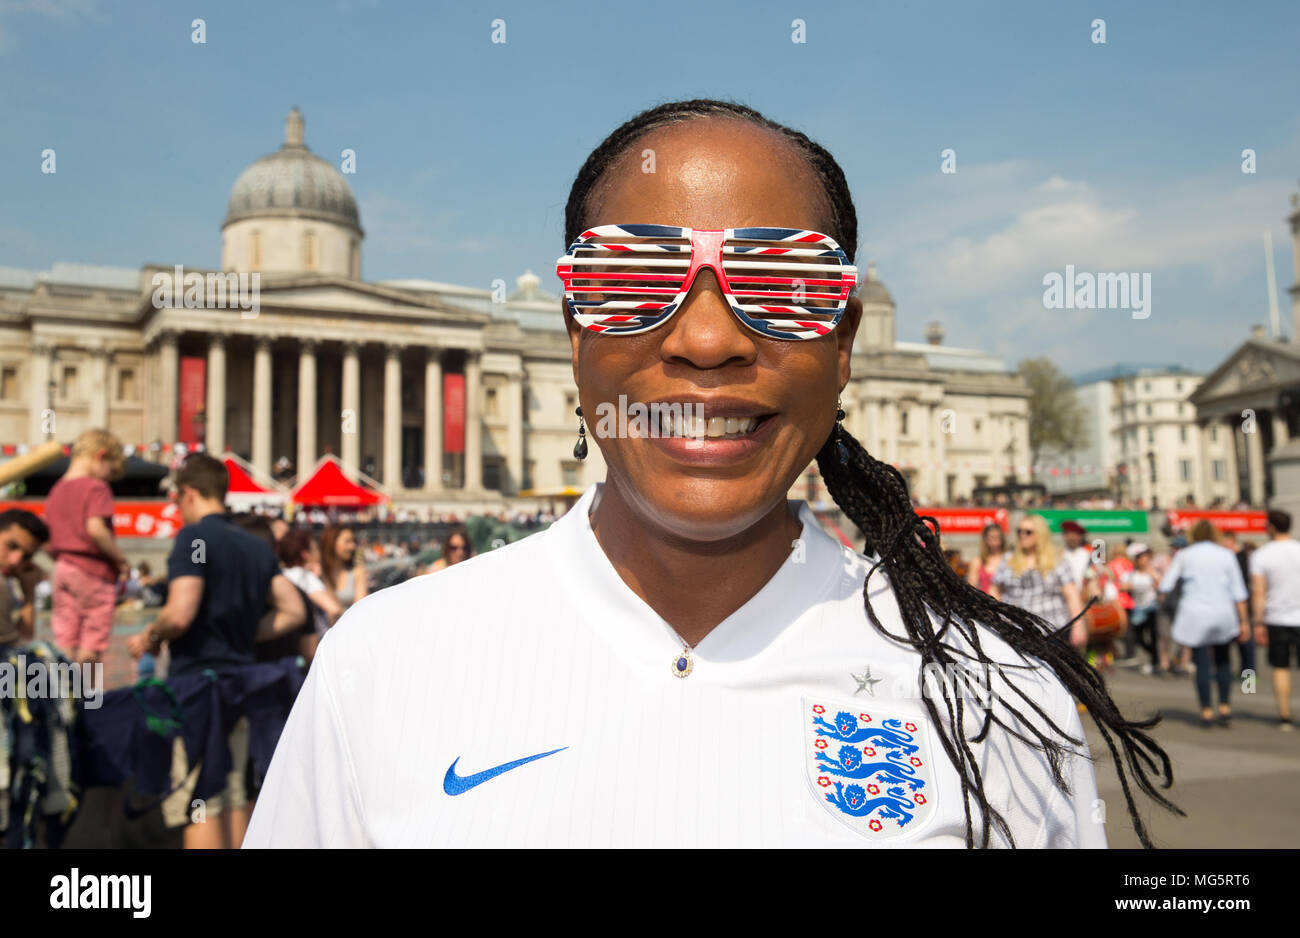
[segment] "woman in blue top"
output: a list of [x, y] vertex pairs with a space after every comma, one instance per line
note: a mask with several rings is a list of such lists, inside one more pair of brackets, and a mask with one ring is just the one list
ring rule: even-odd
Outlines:
[[1161, 593], [1167, 593], [1182, 584], [1171, 636], [1178, 644], [1192, 649], [1196, 671], [1195, 677], [1203, 728], [1213, 726], [1214, 716], [1211, 701], [1211, 661], [1218, 688], [1220, 726], [1228, 727], [1231, 715], [1229, 696], [1232, 674], [1229, 664], [1229, 646], [1234, 639], [1245, 641], [1249, 636], [1246, 589], [1235, 555], [1217, 543], [1217, 531], [1208, 520], [1202, 519], [1191, 530], [1192, 545], [1177, 552], [1161, 585]]

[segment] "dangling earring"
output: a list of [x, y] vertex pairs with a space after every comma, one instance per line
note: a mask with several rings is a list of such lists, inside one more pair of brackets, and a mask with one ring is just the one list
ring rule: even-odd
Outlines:
[[849, 466], [849, 455], [846, 447], [843, 441], [844, 431], [842, 423], [846, 415], [842, 407], [842, 402], [837, 396], [837, 408], [835, 430], [837, 456], [842, 465]]
[[580, 406], [576, 408], [575, 413], [579, 418], [578, 439], [575, 445], [573, 452], [574, 457], [579, 460], [585, 460], [588, 451], [582, 412], [582, 408]]

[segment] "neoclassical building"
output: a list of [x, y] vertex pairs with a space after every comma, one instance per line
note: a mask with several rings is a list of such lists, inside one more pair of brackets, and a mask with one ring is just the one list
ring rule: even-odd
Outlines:
[[[0, 267], [0, 443], [17, 447], [55, 438], [68, 443], [84, 428], [106, 426], [126, 442], [162, 459], [176, 442], [239, 453], [267, 475], [283, 459], [309, 469], [323, 453], [337, 454], [348, 471], [373, 474], [397, 501], [471, 511], [590, 484], [605, 475], [597, 446], [583, 463], [573, 459], [577, 396], [559, 302], [530, 271], [517, 278], [511, 293], [502, 282], [481, 288], [417, 279], [369, 283], [362, 279], [363, 220], [345, 175], [306, 147], [303, 117], [294, 109], [286, 120], [283, 146], [248, 166], [232, 187], [222, 231], [221, 267], [218, 271], [149, 265], [138, 270], [57, 263], [45, 272]], [[955, 500], [975, 486], [1028, 475], [1027, 390], [1019, 378], [980, 352], [942, 346], [942, 330], [933, 323], [926, 343], [896, 342], [894, 300], [870, 269], [860, 286], [865, 318], [855, 346], [853, 383], [844, 395], [847, 425], [871, 451], [902, 468], [922, 502]]]
[[1233, 501], [1244, 501], [1255, 507], [1279, 507], [1300, 513], [1300, 447], [1300, 194], [1291, 195], [1290, 225], [1296, 281], [1289, 289], [1292, 301], [1293, 325], [1292, 338], [1286, 339], [1277, 328], [1270, 334], [1261, 326], [1253, 326], [1249, 337], [1204, 379], [1191, 398], [1199, 424], [1226, 439], [1225, 472]]

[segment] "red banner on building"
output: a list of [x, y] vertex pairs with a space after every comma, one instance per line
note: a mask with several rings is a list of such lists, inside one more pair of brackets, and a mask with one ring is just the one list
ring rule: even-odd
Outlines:
[[[114, 502], [113, 530], [116, 538], [170, 538], [184, 525], [178, 506], [173, 502], [166, 500], [124, 500]], [[45, 500], [0, 502], [0, 511], [15, 508], [25, 509], [43, 518], [45, 509]]]
[[443, 373], [443, 448], [445, 453], [463, 453], [465, 441], [465, 375], [456, 373]]
[[206, 400], [206, 359], [198, 356], [183, 356], [180, 360], [177, 441], [191, 446], [204, 440], [204, 427], [202, 422], [196, 422], [195, 417], [205, 412]]
[[915, 509], [917, 515], [933, 517], [939, 522], [941, 535], [958, 534], [980, 534], [985, 526], [991, 523], [996, 524], [1006, 533], [1009, 529], [1009, 517], [1008, 510], [1004, 508], [958, 508], [927, 507]]
[[1169, 510], [1166, 514], [1170, 526], [1176, 529], [1188, 529], [1198, 521], [1203, 519], [1208, 520], [1220, 531], [1230, 531], [1240, 534], [1266, 534], [1266, 511], [1240, 511], [1188, 510]]

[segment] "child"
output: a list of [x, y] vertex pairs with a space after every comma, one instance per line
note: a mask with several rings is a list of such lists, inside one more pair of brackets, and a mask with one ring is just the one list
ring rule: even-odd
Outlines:
[[121, 443], [105, 430], [88, 430], [80, 435], [73, 446], [69, 468], [51, 490], [46, 502], [45, 518], [51, 533], [47, 552], [55, 558], [52, 627], [56, 645], [76, 663], [98, 662], [108, 647], [116, 601], [118, 573], [127, 569], [127, 563], [116, 543], [112, 527], [113, 503], [108, 481], [122, 476], [126, 463]]

